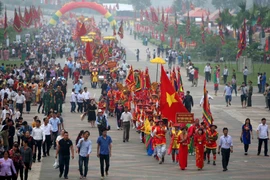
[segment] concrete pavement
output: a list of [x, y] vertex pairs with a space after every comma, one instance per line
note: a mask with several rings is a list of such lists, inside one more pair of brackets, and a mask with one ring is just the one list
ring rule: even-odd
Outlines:
[[[221, 157], [217, 156], [217, 166], [210, 165], [206, 165], [202, 171], [198, 172], [195, 163], [195, 156], [189, 156], [188, 167], [186, 171], [180, 171], [178, 166], [171, 163], [171, 157], [166, 155], [165, 164], [159, 165], [156, 160], [146, 155], [144, 145], [139, 142], [139, 135], [132, 129], [130, 142], [126, 143], [122, 143], [122, 131], [116, 130], [116, 122], [115, 118], [108, 118], [112, 129], [108, 134], [112, 137], [113, 142], [113, 146], [110, 171], [107, 179], [114, 180], [150, 180], [154, 179], [171, 180], [183, 178], [184, 179], [200, 180], [217, 179], [269, 179], [270, 172], [269, 171], [270, 166], [268, 158], [256, 155], [257, 142], [255, 132], [254, 132], [255, 138], [252, 142], [248, 156], [244, 156], [243, 149], [243, 144], [241, 144], [239, 139], [241, 131], [241, 125], [247, 117], [251, 118], [254, 130], [255, 130], [262, 117], [269, 117], [269, 112], [264, 109], [264, 98], [259, 95], [255, 94], [253, 100], [254, 107], [245, 109], [242, 109], [240, 103], [240, 97], [233, 97], [232, 107], [225, 107], [225, 101], [222, 95], [222, 90], [220, 90], [218, 94], [211, 103], [211, 108], [215, 121], [218, 127], [218, 131], [222, 136], [222, 127], [229, 127], [229, 134], [232, 135], [234, 142], [234, 152], [229, 163], [228, 172], [222, 172]], [[99, 160], [96, 156], [96, 141], [98, 134], [97, 128], [91, 128], [86, 120], [80, 121], [80, 114], [74, 113], [70, 113], [70, 106], [69, 101], [72, 85], [70, 79], [68, 82], [68, 90], [63, 116], [66, 129], [69, 132], [71, 140], [74, 142], [80, 130], [90, 130], [91, 134], [90, 138], [93, 144], [92, 152], [89, 163], [89, 168], [88, 179], [94, 180], [100, 178], [99, 165]], [[156, 65], [146, 62], [146, 47], [142, 45], [141, 41], [136, 41], [126, 33], [124, 39], [120, 42], [127, 50], [128, 63], [135, 69], [144, 69], [147, 65], [152, 80], [155, 80]], [[34, 179], [47, 180], [49, 179], [54, 180], [58, 179], [59, 171], [53, 168], [55, 151], [51, 149], [51, 156], [42, 159], [42, 163], [37, 163], [33, 164], [33, 169], [30, 173], [30, 180]], [[181, 68], [185, 90], [190, 90], [194, 98], [195, 104], [193, 111], [196, 117], [202, 117], [202, 108], [198, 105], [203, 92], [203, 81], [201, 76], [198, 87], [190, 87], [191, 85], [184, 76], [184, 69]], [[76, 153], [75, 159], [70, 161], [70, 168], [69, 179], [79, 179], [78, 164], [78, 156]], [[90, 89], [89, 76], [84, 76], [85, 86], [87, 86], [91, 93], [99, 97], [100, 89]], [[24, 118], [31, 122], [34, 115], [36, 115], [34, 106], [33, 111], [30, 115], [25, 114]], [[141, 60], [136, 63], [135, 51], [139, 46], [140, 52]], [[207, 86], [210, 94], [213, 95], [213, 84], [210, 82]], [[64, 59], [57, 59], [57, 62], [63, 63]], [[149, 46], [151, 50], [155, 47]], [[169, 144], [169, 136], [167, 141]], [[39, 173], [39, 165], [41, 169]], [[222, 85], [220, 89], [223, 89]]]

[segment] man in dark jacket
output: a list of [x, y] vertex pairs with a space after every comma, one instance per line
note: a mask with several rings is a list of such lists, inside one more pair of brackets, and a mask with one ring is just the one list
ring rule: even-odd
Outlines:
[[189, 112], [191, 112], [191, 108], [192, 108], [194, 104], [193, 103], [193, 98], [190, 94], [190, 91], [188, 91], [187, 90], [186, 95], [183, 102], [184, 105]]

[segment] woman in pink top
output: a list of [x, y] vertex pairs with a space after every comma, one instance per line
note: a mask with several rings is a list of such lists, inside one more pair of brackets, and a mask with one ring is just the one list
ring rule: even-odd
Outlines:
[[12, 176], [12, 172], [14, 172], [16, 175], [16, 170], [13, 163], [12, 159], [8, 158], [9, 156], [9, 152], [7, 151], [4, 152], [4, 157], [0, 159], [0, 179], [3, 180], [11, 180]]

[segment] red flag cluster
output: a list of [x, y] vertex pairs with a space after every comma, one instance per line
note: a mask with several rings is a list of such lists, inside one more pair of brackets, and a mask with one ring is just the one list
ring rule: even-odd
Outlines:
[[243, 51], [246, 47], [246, 20], [244, 20], [244, 22], [241, 34], [240, 35], [240, 39], [238, 45], [239, 51], [238, 49], [237, 55], [237, 59], [241, 56]]
[[22, 31], [22, 27], [28, 28], [32, 25], [35, 25], [35, 28], [38, 28], [38, 24], [41, 25], [40, 19], [41, 21], [41, 16], [43, 17], [42, 11], [41, 11], [40, 7], [36, 8], [34, 7], [36, 6], [31, 6], [29, 9], [29, 11], [25, 6], [24, 16], [22, 16], [21, 8], [19, 6], [18, 10], [18, 14], [16, 8], [15, 9], [14, 16], [14, 20], [13, 25], [14, 29], [18, 32], [20, 32]]

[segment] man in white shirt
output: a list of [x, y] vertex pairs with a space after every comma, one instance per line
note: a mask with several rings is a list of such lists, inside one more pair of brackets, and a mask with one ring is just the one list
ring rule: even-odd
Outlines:
[[84, 87], [84, 92], [82, 94], [84, 98], [83, 100], [84, 102], [84, 112], [86, 112], [88, 108], [88, 106], [90, 102], [90, 93], [91, 92], [87, 91], [87, 87]]
[[205, 80], [208, 82], [210, 79], [210, 77], [211, 67], [209, 63], [208, 62], [204, 69], [205, 76]]
[[[208, 100], [213, 100], [213, 97], [212, 96], [208, 94], [208, 90], [207, 92]], [[200, 107], [203, 103], [204, 101], [204, 95], [203, 95], [200, 101]], [[209, 103], [210, 105], [210, 101], [208, 101]]]
[[232, 138], [229, 134], [228, 136], [228, 128], [224, 127], [223, 130], [224, 135], [220, 137], [218, 152], [219, 155], [221, 151], [222, 159], [222, 161], [223, 171], [227, 171], [228, 170], [227, 168], [229, 161], [230, 157], [230, 153], [233, 153], [233, 143]]
[[259, 156], [261, 152], [261, 147], [263, 142], [264, 144], [264, 156], [269, 156], [268, 153], [268, 142], [269, 138], [268, 125], [266, 124], [266, 120], [267, 119], [263, 118], [262, 117], [261, 124], [260, 123], [257, 129], [257, 137], [259, 142], [258, 147], [258, 151], [257, 155]]
[[70, 99], [71, 107], [71, 113], [75, 112], [73, 113], [75, 113], [76, 105], [76, 96], [78, 95], [75, 94], [75, 90], [73, 87]]
[[10, 116], [11, 117], [13, 113], [11, 109], [10, 110], [8, 105], [5, 105], [5, 109], [3, 110], [2, 111], [0, 121], [0, 123], [1, 125], [2, 121], [6, 119], [6, 114], [9, 114]]
[[37, 161], [36, 160], [36, 152], [38, 148], [38, 162], [40, 162], [41, 156], [41, 147], [45, 140], [45, 136], [42, 128], [40, 128], [41, 122], [40, 120], [36, 120], [36, 126], [37, 127], [33, 128], [32, 132], [32, 136], [34, 140], [35, 144], [35, 150], [33, 154], [33, 162]]
[[15, 97], [16, 107], [16, 109], [17, 107], [22, 115], [24, 105], [25, 103], [25, 97], [26, 96], [22, 95], [22, 91], [18, 91], [18, 93]]
[[7, 84], [9, 84], [9, 86], [13, 86], [14, 85], [14, 81], [13, 78], [14, 78], [12, 74], [11, 77], [8, 79]]
[[258, 89], [258, 93], [264, 93], [262, 92], [261, 81], [261, 76], [262, 78], [261, 73], [258, 73], [257, 80]]
[[49, 122], [48, 118], [44, 118], [43, 120], [44, 122], [41, 126], [41, 128], [43, 131], [45, 137], [43, 139], [43, 147], [42, 145], [43, 152], [43, 156], [41, 157], [46, 157], [46, 155], [50, 156], [49, 151], [50, 151], [51, 143], [52, 131], [52, 127], [50, 123], [49, 125]]
[[229, 74], [229, 72], [227, 66], [224, 66], [223, 72], [223, 76], [224, 84], [228, 83], [227, 82], [227, 78]]
[[132, 122], [132, 115], [129, 111], [128, 113], [128, 107], [125, 107], [124, 110], [125, 110], [121, 115], [120, 120], [122, 121], [123, 129], [123, 142], [128, 142], [129, 140], [129, 136], [130, 126]]
[[225, 96], [226, 106], [227, 108], [229, 104], [230, 105], [231, 105], [232, 95], [232, 88], [230, 84], [230, 82], [228, 82], [224, 88], [224, 92], [223, 96]]

